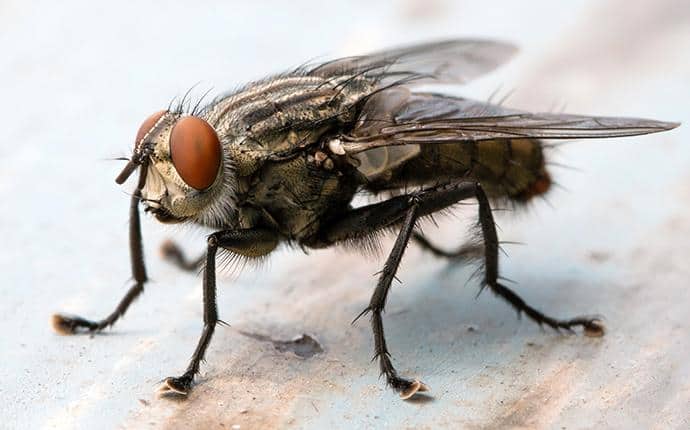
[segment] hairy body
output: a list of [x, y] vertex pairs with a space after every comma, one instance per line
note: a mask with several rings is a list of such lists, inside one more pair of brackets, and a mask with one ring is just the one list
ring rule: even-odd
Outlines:
[[[371, 244], [381, 232], [399, 231], [368, 306], [358, 317], [370, 312], [376, 356], [387, 381], [405, 399], [428, 389], [421, 381], [398, 376], [385, 343], [382, 315], [389, 290], [407, 244], [412, 238], [441, 257], [465, 257], [467, 246], [456, 253], [442, 252], [415, 230], [417, 221], [469, 198], [478, 202], [478, 224], [482, 239], [483, 275], [484, 286], [535, 321], [558, 330], [582, 327], [586, 333], [601, 335], [604, 327], [593, 317], [560, 319], [548, 316], [525, 303], [517, 294], [499, 282], [498, 241], [489, 199], [525, 202], [547, 191], [551, 183], [545, 164], [542, 139], [562, 139], [630, 136], [669, 130], [678, 124], [642, 119], [553, 114], [535, 114], [441, 94], [415, 92], [415, 83], [464, 83], [496, 67], [512, 55], [516, 48], [506, 43], [475, 40], [453, 40], [401, 48], [365, 56], [344, 58], [251, 83], [204, 106], [191, 109], [182, 101], [178, 107], [157, 112], [145, 120], [137, 134], [133, 156], [116, 181], [122, 183], [139, 168], [139, 180], [130, 204], [130, 243], [134, 284], [112, 314], [98, 321], [55, 314], [53, 324], [60, 333], [97, 332], [115, 323], [142, 291], [148, 279], [144, 263], [138, 208], [140, 202], [163, 223], [195, 223], [215, 230], [207, 239], [207, 252], [203, 259], [204, 329], [188, 367], [181, 376], [167, 378], [162, 387], [163, 394], [187, 395], [217, 324], [215, 265], [219, 251], [250, 259], [269, 255], [282, 241], [316, 249], [351, 242]], [[351, 201], [359, 194], [380, 194], [379, 202], [354, 208]], [[165, 249], [182, 267], [191, 268], [174, 245]]]
[[[438, 123], [482, 114], [505, 115], [514, 112], [494, 105], [434, 94], [414, 94], [395, 85], [381, 93], [374, 79], [353, 75], [344, 75], [336, 79], [306, 76], [303, 71], [252, 84], [233, 94], [220, 98], [209, 104], [200, 115], [224, 137], [224, 149], [233, 161], [236, 174], [235, 214], [222, 214], [220, 219], [200, 220], [211, 227], [230, 228], [268, 227], [274, 229], [283, 239], [298, 241], [305, 245], [322, 242], [318, 236], [321, 223], [327, 224], [345, 210], [358, 192], [379, 193], [383, 191], [399, 193], [410, 188], [461, 180], [481, 182], [490, 197], [524, 201], [549, 189], [549, 177], [545, 170], [541, 142], [537, 139], [498, 139], [442, 143], [443, 133], [433, 132], [422, 145], [416, 143], [400, 146], [374, 148], [354, 156], [347, 153], [342, 145], [347, 140], [378, 133], [384, 127], [405, 122], [410, 109], [429, 109], [428, 105], [443, 102], [443, 108], [426, 119]], [[378, 111], [392, 99], [397, 100], [396, 110]], [[153, 199], [157, 197], [144, 188], [144, 197]]]

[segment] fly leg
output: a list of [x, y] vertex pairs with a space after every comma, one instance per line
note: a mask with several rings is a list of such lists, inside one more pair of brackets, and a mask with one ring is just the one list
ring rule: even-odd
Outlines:
[[132, 303], [144, 290], [144, 284], [148, 281], [143, 254], [143, 248], [138, 207], [146, 176], [146, 168], [141, 168], [141, 171], [138, 184], [132, 196], [130, 206], [129, 239], [132, 276], [134, 283], [119, 303], [113, 312], [105, 318], [97, 321], [89, 320], [81, 317], [56, 314], [52, 315], [52, 326], [59, 334], [74, 334], [81, 331], [88, 332], [97, 332], [112, 325], [123, 316]]
[[498, 281], [498, 258], [499, 244], [494, 221], [488, 198], [481, 187], [477, 187], [476, 197], [479, 204], [479, 222], [484, 242], [485, 275], [483, 289], [486, 285], [498, 296], [507, 301], [519, 314], [524, 313], [530, 318], [541, 326], [545, 324], [556, 330], [563, 329], [571, 332], [573, 327], [581, 326], [586, 334], [592, 336], [602, 336], [605, 328], [599, 319], [591, 317], [579, 317], [563, 320], [546, 315], [529, 305], [513, 291]]
[[219, 247], [249, 258], [262, 256], [268, 254], [277, 246], [278, 238], [272, 231], [260, 229], [249, 229], [245, 230], [230, 230], [217, 232], [210, 235], [207, 240], [207, 248], [203, 280], [203, 317], [204, 325], [201, 336], [187, 368], [180, 377], [167, 377], [158, 391], [163, 395], [180, 395], [185, 396], [190, 392], [195, 375], [199, 372], [200, 363], [203, 359], [217, 324], [219, 323], [216, 301], [216, 255]]
[[200, 362], [203, 358], [216, 326], [218, 319], [216, 300], [215, 261], [218, 245], [218, 241], [217, 234], [212, 234], [207, 241], [206, 266], [204, 271], [203, 286], [203, 315], [204, 325], [200, 339], [189, 364], [185, 372], [180, 377], [169, 377], [164, 380], [163, 384], [159, 389], [162, 394], [172, 393], [182, 395], [187, 395], [190, 390], [195, 375], [198, 373]]
[[382, 229], [402, 225], [394, 245], [386, 261], [368, 306], [355, 320], [370, 312], [375, 346], [374, 359], [378, 358], [381, 371], [386, 377], [387, 383], [398, 392], [403, 399], [408, 399], [418, 392], [428, 391], [428, 387], [419, 380], [412, 380], [399, 376], [392, 363], [385, 338], [382, 317], [390, 287], [418, 218], [448, 207], [461, 200], [474, 197], [476, 184], [457, 183], [416, 192], [409, 195], [397, 196], [383, 202], [352, 210], [322, 233], [321, 241], [313, 245], [322, 246], [342, 241], [350, 241], [369, 236]]
[[382, 317], [390, 287], [399, 266], [400, 262], [408, 243], [418, 215], [419, 202], [417, 202], [415, 197], [411, 197], [412, 202], [404, 219], [402, 227], [381, 273], [375, 290], [368, 306], [357, 318], [371, 311], [371, 321], [375, 344], [375, 350], [374, 359], [379, 359], [381, 373], [386, 375], [387, 383], [393, 388], [400, 393], [401, 398], [408, 399], [419, 391], [428, 391], [428, 387], [420, 381], [407, 379], [399, 376], [392, 364], [385, 338]]
[[454, 251], [449, 251], [438, 247], [432, 243], [422, 234], [415, 231], [412, 236], [413, 240], [424, 249], [430, 252], [437, 257], [441, 257], [459, 261], [465, 261], [480, 258], [482, 254], [483, 248], [481, 245], [473, 243], [464, 244]]
[[165, 260], [182, 270], [192, 272], [197, 272], [202, 268], [207, 256], [203, 254], [195, 259], [188, 259], [182, 249], [174, 242], [170, 240], [166, 240], [160, 247], [160, 251], [163, 258]]
[[424, 391], [429, 388], [419, 381], [401, 378], [394, 369], [385, 339], [381, 315], [384, 308], [388, 292], [406, 245], [414, 228], [414, 222], [417, 218], [426, 216], [449, 207], [462, 200], [476, 198], [479, 204], [479, 220], [484, 240], [485, 278], [484, 285], [489, 286], [494, 293], [506, 300], [520, 312], [523, 312], [540, 324], [546, 324], [555, 328], [570, 329], [575, 326], [582, 326], [588, 334], [599, 335], [603, 333], [603, 327], [597, 319], [584, 317], [575, 318], [570, 320], [559, 320], [545, 315], [528, 305], [512, 291], [498, 282], [498, 256], [499, 244], [489, 201], [480, 183], [461, 183], [443, 185], [408, 195], [397, 196], [382, 202], [351, 210], [344, 216], [320, 233], [319, 237], [308, 245], [314, 247], [324, 247], [340, 242], [355, 242], [359, 239], [369, 237], [377, 232], [403, 223], [395, 245], [387, 260], [369, 305], [355, 320], [368, 312], [372, 313], [372, 325], [375, 343], [375, 358], [379, 357], [380, 367], [390, 385], [401, 393], [401, 397], [409, 398], [418, 391]]

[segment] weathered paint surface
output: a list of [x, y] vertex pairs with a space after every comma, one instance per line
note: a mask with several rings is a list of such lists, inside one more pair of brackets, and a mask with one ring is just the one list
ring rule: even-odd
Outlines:
[[[6, 2], [0, 8], [3, 136], [0, 140], [0, 222], [4, 248], [0, 256], [0, 359], [0, 415], [6, 428], [439, 428], [687, 428], [690, 424], [690, 334], [688, 272], [690, 224], [690, 111], [686, 97], [690, 92], [690, 10], [683, 0], [632, 3], [621, 1], [534, 2], [400, 1], [384, 4], [335, 2], [329, 9], [301, 2], [273, 4], [224, 4], [192, 10], [182, 5], [143, 4], [132, 10], [75, 1], [67, 4]], [[551, 156], [582, 171], [553, 168], [554, 179], [565, 187], [519, 214], [499, 213], [501, 239], [527, 243], [506, 248], [510, 258], [502, 258], [502, 274], [519, 282], [514, 288], [533, 304], [561, 316], [593, 312], [606, 316], [606, 337], [560, 336], [515, 318], [513, 310], [487, 293], [475, 300], [476, 286], [467, 280], [472, 268], [453, 268], [412, 246], [407, 253], [385, 317], [389, 345], [399, 370], [432, 386], [432, 397], [404, 404], [384, 385], [371, 361], [372, 343], [368, 322], [349, 323], [367, 302], [382, 260], [329, 250], [308, 255], [281, 250], [262, 267], [220, 280], [220, 317], [232, 325], [218, 329], [198, 386], [187, 402], [160, 401], [153, 393], [159, 380], [183, 369], [201, 330], [200, 278], [178, 272], [157, 259], [156, 246], [179, 230], [144, 221], [144, 238], [153, 284], [120, 324], [103, 336], [59, 337], [50, 331], [49, 315], [58, 310], [97, 316], [107, 313], [125, 289], [128, 272], [126, 225], [128, 198], [112, 181], [122, 165], [102, 159], [128, 154], [140, 120], [198, 81], [220, 90], [298, 63], [319, 53], [338, 55], [357, 53], [401, 42], [453, 35], [486, 36], [516, 41], [524, 50], [512, 64], [458, 92], [483, 99], [500, 84], [516, 90], [509, 105], [541, 111], [567, 102], [569, 112], [632, 115], [685, 122], [672, 133], [614, 141], [595, 141], [562, 146]], [[425, 231], [451, 248], [462, 240], [475, 206], [466, 206], [454, 217], [439, 218], [440, 230], [428, 224]], [[268, 339], [288, 340], [307, 332], [325, 351], [308, 359], [276, 348]], [[189, 250], [203, 250], [201, 231], [180, 234]]]

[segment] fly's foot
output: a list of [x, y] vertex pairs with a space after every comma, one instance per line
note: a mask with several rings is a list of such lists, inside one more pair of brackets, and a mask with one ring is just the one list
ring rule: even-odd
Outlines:
[[546, 317], [541, 320], [536, 320], [541, 326], [542, 322], [557, 331], [564, 330], [571, 333], [574, 333], [574, 328], [580, 326], [583, 330], [583, 334], [590, 337], [602, 337], [605, 332], [605, 328], [600, 318], [592, 317], [579, 317], [567, 320], [558, 320], [548, 317]]
[[97, 323], [80, 317], [60, 314], [53, 314], [51, 320], [52, 328], [59, 334], [64, 335], [70, 335], [82, 332], [94, 332], [99, 328]]
[[386, 376], [387, 384], [397, 391], [402, 399], [405, 400], [412, 398], [417, 393], [430, 391], [430, 388], [425, 384], [417, 379], [411, 380], [399, 376], [391, 363], [389, 353], [384, 351], [373, 358], [380, 358], [381, 374]]
[[169, 377], [164, 380], [158, 390], [158, 394], [162, 397], [173, 396], [179, 396], [186, 397], [191, 390], [193, 380], [193, 376], [186, 374], [179, 377]]
[[523, 313], [542, 327], [544, 324], [557, 331], [564, 330], [571, 333], [574, 333], [573, 327], [582, 327], [585, 335], [592, 337], [599, 337], [603, 336], [605, 332], [605, 328], [601, 318], [596, 316], [583, 316], [565, 320], [556, 319], [545, 314], [530, 306], [514, 292], [500, 283], [488, 281], [487, 284], [493, 292], [510, 303], [519, 315]]
[[579, 317], [567, 320], [559, 320], [542, 314], [534, 315], [527, 313], [530, 317], [541, 326], [545, 324], [558, 332], [564, 330], [569, 333], [574, 334], [575, 332], [574, 328], [578, 327], [582, 327], [584, 335], [590, 337], [602, 337], [605, 333], [605, 327], [601, 319], [597, 317]]
[[592, 337], [602, 337], [605, 333], [605, 327], [601, 319], [595, 318], [589, 318], [583, 325], [583, 332], [585, 336]]
[[414, 396], [417, 392], [427, 392], [431, 389], [427, 385], [420, 381], [416, 379], [410, 380], [404, 378], [396, 377], [388, 377], [388, 384], [398, 392], [402, 400], [407, 400]]

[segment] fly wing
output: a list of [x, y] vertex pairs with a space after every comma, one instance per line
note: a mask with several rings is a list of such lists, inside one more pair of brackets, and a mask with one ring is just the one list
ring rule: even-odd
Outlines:
[[408, 79], [416, 83], [464, 83], [481, 75], [488, 73], [512, 57], [517, 51], [516, 46], [503, 42], [486, 40], [458, 39], [419, 44], [378, 52], [368, 55], [343, 58], [324, 63], [310, 70], [307, 75], [330, 77], [345, 75], [359, 75], [376, 79], [383, 85], [390, 84], [403, 79]]
[[[371, 98], [364, 107], [356, 125], [349, 135], [343, 137], [343, 147], [350, 155], [377, 148], [401, 145], [414, 145], [452, 143], [497, 139], [538, 138], [543, 139], [571, 139], [621, 137], [648, 134], [673, 129], [680, 124], [639, 118], [605, 117], [552, 113], [529, 113], [480, 102], [437, 94], [411, 93], [404, 88], [395, 88], [395, 93], [387, 95], [385, 90]], [[396, 100], [393, 104], [396, 110], [382, 115], [381, 106], [386, 106], [391, 95]]]

